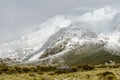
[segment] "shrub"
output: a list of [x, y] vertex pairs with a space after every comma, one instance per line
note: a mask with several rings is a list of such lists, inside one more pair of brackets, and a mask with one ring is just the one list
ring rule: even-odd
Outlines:
[[22, 71], [25, 73], [31, 72], [30, 71], [30, 69], [26, 67], [23, 67]]
[[111, 72], [106, 72], [102, 73], [102, 76], [113, 75], [115, 75]]
[[55, 73], [54, 72], [50, 72], [49, 75], [54, 75]]
[[72, 72], [77, 72], [78, 71], [78, 67], [74, 66], [72, 66], [70, 67]]
[[13, 68], [9, 68], [7, 72], [5, 73], [9, 74], [13, 74], [16, 73], [15, 69]]
[[6, 67], [2, 69], [3, 70], [1, 71], [5, 73], [9, 71], [8, 67]]
[[40, 75], [43, 75], [43, 72], [36, 72]]
[[37, 68], [33, 67], [31, 67], [30, 70], [32, 72], [37, 72], [38, 71]]
[[69, 73], [67, 71], [61, 70], [56, 70], [55, 73], [56, 74]]
[[37, 70], [44, 71], [52, 71], [56, 69], [54, 66], [37, 66]]
[[16, 72], [21, 74], [23, 72], [21, 67], [16, 66], [14, 67]]
[[93, 66], [87, 65], [83, 65], [78, 67], [83, 69], [81, 70], [87, 70], [85, 71], [93, 70], [96, 68]]
[[33, 73], [29, 73], [28, 76], [34, 77], [37, 76]]
[[109, 71], [101, 73], [100, 78], [100, 80], [118, 80], [116, 76], [113, 72], [107, 72]]

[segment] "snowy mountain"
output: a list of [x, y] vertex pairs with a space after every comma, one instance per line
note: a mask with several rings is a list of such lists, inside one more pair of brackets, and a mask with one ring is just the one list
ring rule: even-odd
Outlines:
[[83, 15], [78, 16], [73, 18], [69, 18], [61, 15], [53, 18], [40, 25], [39, 29], [36, 31], [24, 36], [20, 39], [12, 41], [11, 42], [0, 45], [0, 57], [3, 58], [7, 58], [16, 59], [20, 61], [33, 62], [37, 62], [43, 64], [52, 64], [61, 63], [68, 64], [72, 64], [76, 63], [77, 64], [84, 63], [88, 64], [94, 62], [92, 61], [96, 61], [93, 64], [103, 63], [109, 61], [109, 60], [113, 60], [117, 62], [120, 62], [120, 31], [119, 33], [120, 25], [120, 13], [118, 9], [114, 9], [109, 7], [105, 7], [105, 8], [98, 9], [93, 11], [94, 12], [89, 12]]
[[36, 31], [24, 36], [20, 39], [12, 41], [11, 42], [0, 45], [0, 53], [1, 51], [0, 57], [3, 58], [7, 58], [7, 57], [11, 58], [15, 58], [24, 59], [26, 56], [36, 52], [39, 51], [42, 46], [47, 40], [51, 36], [62, 28], [65, 27], [69, 26], [71, 23], [71, 21], [64, 18], [64, 16], [58, 16], [56, 17], [55, 17], [51, 19], [40, 25], [39, 29]]

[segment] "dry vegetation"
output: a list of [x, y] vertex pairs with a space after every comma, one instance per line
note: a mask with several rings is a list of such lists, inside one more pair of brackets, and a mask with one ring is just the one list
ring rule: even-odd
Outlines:
[[0, 80], [120, 80], [120, 64], [108, 65], [100, 65], [92, 66], [88, 65], [72, 66], [60, 66], [62, 67], [58, 66], [41, 66], [37, 65], [39, 66], [26, 65], [26, 66], [24, 65], [8, 66], [4, 64], [1, 64], [0, 67]]

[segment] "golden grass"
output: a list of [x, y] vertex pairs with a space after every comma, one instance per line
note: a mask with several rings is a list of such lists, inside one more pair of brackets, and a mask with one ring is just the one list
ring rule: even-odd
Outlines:
[[[34, 72], [22, 73], [21, 75], [20, 73], [6, 74], [4, 73], [0, 75], [0, 80], [101, 80], [100, 78], [102, 73], [107, 72], [111, 72], [118, 78], [113, 80], [119, 80], [120, 80], [120, 68], [112, 68], [106, 67], [104, 68], [95, 68], [94, 70], [86, 71], [79, 71], [71, 73], [65, 73], [59, 74], [55, 74], [54, 71], [42, 72], [41, 73], [41, 74]], [[109, 79], [104, 79], [107, 80]], [[114, 79], [110, 79], [112, 80]]]

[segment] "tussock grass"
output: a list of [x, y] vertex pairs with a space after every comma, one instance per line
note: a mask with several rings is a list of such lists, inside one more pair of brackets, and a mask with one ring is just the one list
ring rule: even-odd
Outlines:
[[120, 66], [119, 64], [109, 65], [87, 65], [71, 66], [39, 66], [41, 65], [36, 66], [26, 65], [24, 66], [22, 65], [8, 66], [4, 64], [3, 66], [1, 63], [0, 68], [0, 80], [66, 80], [64, 79], [69, 80], [120, 80]]

